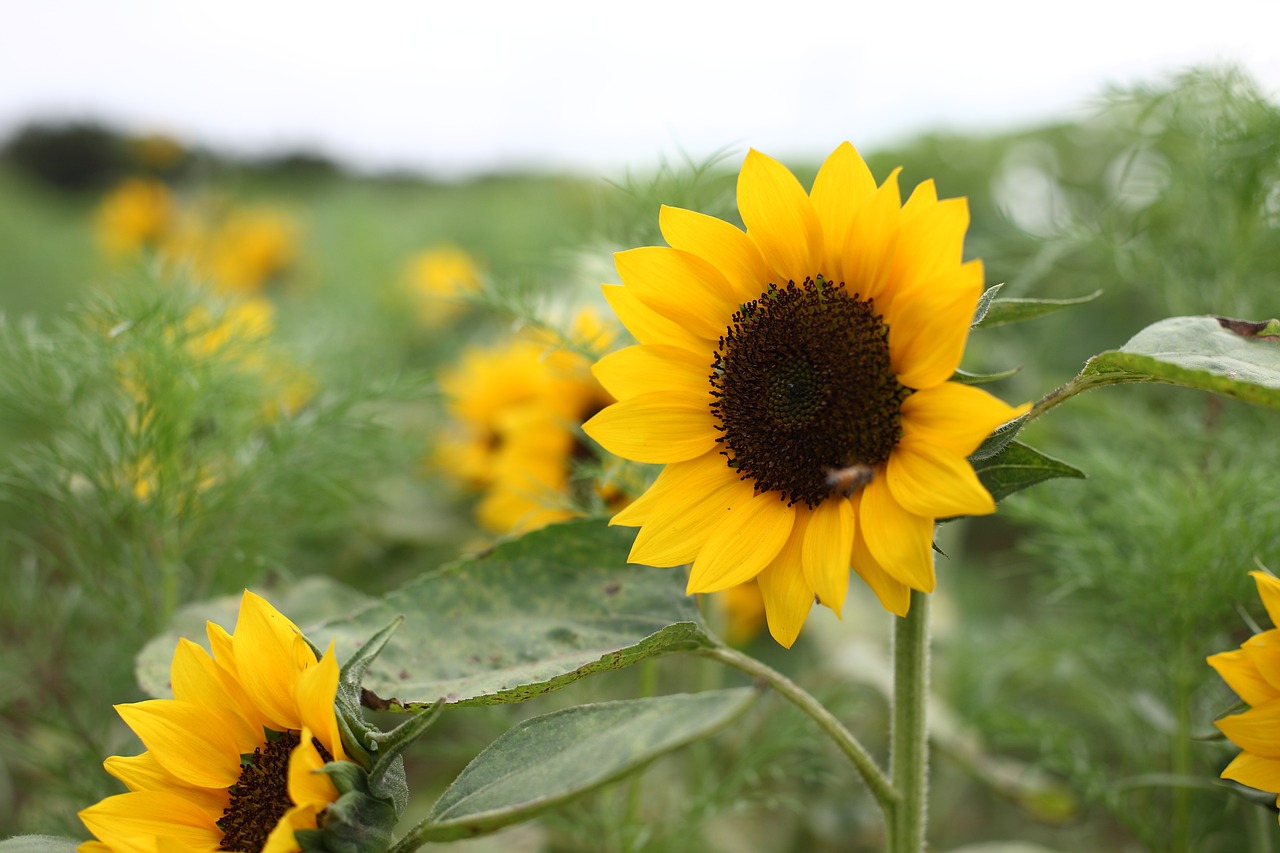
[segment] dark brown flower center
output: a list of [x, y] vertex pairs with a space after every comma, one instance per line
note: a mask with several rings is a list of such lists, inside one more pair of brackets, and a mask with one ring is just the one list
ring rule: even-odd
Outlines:
[[[242, 769], [236, 784], [229, 789], [230, 801], [217, 825], [224, 834], [219, 850], [247, 853], [261, 853], [271, 832], [293, 804], [288, 792], [288, 767], [293, 750], [300, 742], [300, 734], [294, 730], [281, 733], [269, 732], [267, 742], [252, 753], [242, 757]], [[326, 763], [333, 760], [332, 754], [314, 737], [312, 741]]]
[[798, 286], [792, 281], [783, 288], [773, 285], [757, 299], [740, 307], [720, 341], [710, 378], [721, 452], [743, 480], [751, 480], [759, 492], [775, 491], [791, 505], [801, 501], [814, 508], [843, 483], [842, 473], [853, 469], [861, 480], [866, 469], [885, 461], [901, 437], [900, 406], [910, 390], [899, 384], [890, 366], [887, 326], [870, 301], [847, 293], [843, 284], [830, 284], [820, 276]]

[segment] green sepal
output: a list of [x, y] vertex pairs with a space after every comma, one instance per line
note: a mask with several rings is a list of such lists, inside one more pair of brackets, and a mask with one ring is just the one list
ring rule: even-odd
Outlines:
[[403, 617], [397, 617], [376, 633], [348, 658], [341, 668], [336, 697], [337, 715], [344, 747], [366, 770], [376, 765], [373, 755], [379, 748], [379, 736], [384, 734], [364, 720], [362, 704], [363, 691], [361, 683], [371, 663], [383, 649], [393, 633], [404, 621]]
[[996, 295], [1003, 286], [1003, 283], [998, 283], [986, 289], [980, 297], [976, 306], [971, 324], [971, 328], [975, 327], [982, 323], [989, 311], [991, 305]]
[[1085, 479], [1085, 473], [1067, 463], [1042, 453], [1020, 442], [1010, 441], [999, 453], [976, 460], [972, 464], [982, 484], [997, 503], [1013, 493], [1051, 479], [1060, 478]]
[[985, 439], [974, 452], [969, 455], [969, 460], [974, 463], [1000, 453], [1013, 440], [1027, 420], [1027, 416], [1023, 415], [998, 427], [992, 434]]
[[328, 775], [340, 796], [323, 811], [318, 829], [295, 831], [295, 835], [304, 853], [384, 853], [389, 848], [398, 813], [391, 801], [370, 795], [367, 776], [363, 769], [350, 761], [334, 761], [326, 764], [320, 771]]
[[974, 325], [980, 325], [984, 328], [991, 328], [1037, 318], [1063, 309], [1076, 306], [1090, 302], [1102, 295], [1103, 291], [1100, 289], [1081, 297], [1062, 299], [1047, 299], [1013, 298], [991, 300], [987, 306], [980, 321], [975, 321]]
[[1011, 377], [1021, 371], [1021, 367], [1016, 367], [1011, 369], [994, 373], [986, 374], [974, 373], [957, 369], [949, 380], [968, 385], [980, 385], [987, 384]]
[[408, 792], [402, 756], [403, 751], [427, 730], [441, 713], [445, 700], [439, 700], [428, 709], [419, 713], [389, 732], [380, 732], [372, 736], [374, 744], [377, 748], [377, 759], [368, 774], [368, 788], [374, 796], [391, 800], [395, 806], [397, 814], [401, 813], [407, 804]]

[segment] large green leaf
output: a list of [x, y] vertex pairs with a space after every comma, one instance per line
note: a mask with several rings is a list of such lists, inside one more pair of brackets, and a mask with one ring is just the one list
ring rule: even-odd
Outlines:
[[391, 710], [415, 710], [442, 699], [449, 704], [487, 704], [522, 701], [597, 672], [621, 668], [653, 655], [701, 647], [710, 644], [694, 600], [686, 595], [683, 571], [628, 565], [626, 559], [635, 532], [588, 520], [554, 525], [502, 544], [486, 553], [431, 572], [346, 616], [328, 621], [310, 632], [311, 640], [322, 646], [336, 636], [339, 660], [345, 660], [371, 636], [401, 615], [405, 620], [370, 666], [363, 685], [376, 696], [365, 698]]
[[1011, 494], [1050, 479], [1059, 478], [1084, 478], [1085, 474], [1075, 467], [1040, 452], [1018, 441], [1010, 441], [996, 454], [971, 460], [980, 480], [997, 502]]
[[1280, 408], [1280, 321], [1273, 320], [1257, 323], [1210, 316], [1169, 318], [1145, 328], [1118, 350], [1101, 353], [1088, 361], [1076, 381], [1088, 384], [1113, 384], [1119, 382], [1158, 382], [1211, 391], [1265, 406]]
[[660, 755], [717, 731], [747, 709], [758, 693], [750, 687], [611, 702], [574, 707], [527, 720], [502, 735], [475, 758], [435, 803], [425, 822], [411, 833], [423, 841], [443, 841], [483, 834], [529, 818], [577, 796], [625, 776]]
[[44, 835], [22, 835], [0, 840], [0, 853], [74, 853], [78, 845], [83, 842], [67, 838]]

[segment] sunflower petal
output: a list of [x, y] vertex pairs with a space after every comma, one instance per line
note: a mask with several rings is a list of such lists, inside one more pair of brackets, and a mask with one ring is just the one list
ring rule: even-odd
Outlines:
[[969, 333], [971, 320], [982, 291], [983, 270], [980, 261], [972, 261], [940, 280], [931, 280], [912, 290], [898, 293], [886, 311], [885, 318], [890, 327], [889, 342], [891, 364], [901, 384], [914, 389], [932, 388], [950, 379], [961, 361]]
[[[1259, 675], [1269, 686], [1273, 694], [1280, 688], [1280, 629], [1274, 628], [1254, 635], [1243, 643], [1240, 650], [1244, 653]], [[1260, 701], [1246, 700], [1252, 705], [1259, 705]], [[1236, 685], [1228, 680], [1234, 690]]]
[[1014, 408], [980, 388], [956, 382], [946, 382], [939, 385], [917, 391], [906, 398], [901, 407], [901, 421], [904, 441], [925, 442], [965, 456], [973, 452], [995, 428], [1014, 419], [1030, 409], [1029, 403]]
[[[865, 539], [861, 531], [857, 531], [851, 548], [850, 561], [853, 568], [876, 595], [882, 607], [887, 611], [901, 617], [907, 614], [910, 604], [910, 587], [884, 570], [871, 554], [866, 545]], [[853, 499], [855, 514], [859, 513], [860, 495]]]
[[695, 353], [680, 347], [657, 345], [640, 345], [620, 349], [601, 358], [592, 368], [592, 373], [608, 393], [618, 400], [624, 400], [648, 393], [668, 392], [672, 389], [706, 394], [710, 403], [711, 356], [706, 353]]
[[175, 699], [206, 707], [223, 708], [229, 712], [228, 718], [234, 717], [235, 727], [229, 734], [243, 747], [239, 752], [250, 752], [260, 742], [265, 721], [236, 679], [230, 676], [203, 648], [187, 639], [181, 638], [176, 649], [171, 669], [171, 681]]
[[779, 499], [778, 493], [764, 492], [736, 506], [728, 507], [694, 560], [687, 588], [688, 593], [714, 592], [752, 579], [773, 560], [786, 543], [794, 524], [796, 510]]
[[935, 585], [933, 557], [931, 548], [934, 519], [916, 515], [907, 511], [895, 500], [883, 476], [877, 476], [861, 493], [858, 521], [858, 534], [866, 543], [868, 550], [876, 563], [893, 577], [913, 588], [930, 593]]
[[844, 262], [844, 280], [848, 294], [867, 300], [875, 300], [876, 308], [883, 315], [891, 302], [892, 292], [889, 286], [890, 263], [897, 232], [901, 201], [898, 183], [899, 169], [895, 169], [854, 213], [841, 254]]
[[581, 426], [583, 431], [611, 453], [635, 461], [655, 463], [679, 462], [694, 458], [714, 448], [718, 435], [709, 406], [699, 394], [670, 392], [645, 394], [615, 403], [602, 410]]
[[[270, 728], [279, 731], [300, 729], [301, 721], [294, 697], [298, 669], [294, 644], [301, 631], [295, 625], [260, 596], [246, 590], [243, 596], [236, 628], [233, 636], [240, 679], [266, 719]], [[241, 654], [245, 648], [253, 650], [251, 654]]]
[[337, 799], [338, 792], [329, 776], [321, 771], [326, 763], [313, 742], [314, 732], [308, 727], [304, 726], [300, 733], [299, 742], [292, 750], [288, 764], [288, 795], [295, 805], [312, 805], [317, 807], [318, 812]]
[[1273, 625], [1280, 626], [1280, 580], [1266, 572], [1254, 571], [1250, 574], [1255, 580], [1260, 597], [1272, 621]]
[[1241, 648], [1209, 656], [1207, 661], [1239, 697], [1251, 706], [1256, 706], [1280, 697], [1280, 692], [1264, 678], [1247, 649]]
[[[336, 760], [344, 760], [346, 756], [343, 749], [335, 709], [335, 703], [339, 674], [339, 668], [334, 651], [333, 641], [318, 662], [300, 674], [297, 684], [296, 703], [300, 711], [304, 729], [314, 734]], [[309, 743], [310, 735], [302, 740]]]
[[125, 784], [132, 791], [164, 791], [177, 794], [211, 814], [221, 814], [229, 801], [227, 790], [220, 788], [204, 788], [190, 785], [167, 771], [158, 763], [149, 751], [136, 756], [110, 756], [103, 763], [108, 773]]
[[625, 286], [632, 289], [640, 301], [661, 315], [688, 329], [700, 338], [715, 342], [723, 334], [739, 302], [725, 277], [710, 263], [690, 253], [666, 247], [643, 247], [615, 253], [615, 263]]
[[1272, 792], [1280, 791], [1280, 759], [1266, 757], [1242, 751], [1222, 772], [1221, 778], [1231, 779], [1240, 783], [1260, 790]]
[[641, 344], [653, 344], [677, 346], [696, 351], [707, 347], [708, 343], [680, 325], [655, 311], [640, 300], [633, 288], [607, 284], [602, 286], [602, 293], [620, 321]]
[[818, 266], [823, 256], [822, 226], [810, 198], [798, 181], [781, 163], [753, 149], [748, 153], [739, 175], [737, 187], [738, 207], [748, 234], [759, 248], [765, 262], [776, 277], [772, 283], [783, 285], [790, 281], [800, 283], [819, 272]]
[[1274, 701], [1250, 709], [1244, 712], [1226, 717], [1214, 723], [1233, 743], [1247, 752], [1260, 756], [1273, 759], [1280, 759], [1280, 701]]
[[980, 481], [970, 462], [963, 456], [924, 442], [910, 442], [904, 438], [893, 450], [886, 466], [886, 482], [893, 497], [908, 513], [932, 519], [966, 515], [982, 515], [995, 512], [995, 502]]
[[795, 641], [814, 603], [814, 592], [805, 579], [805, 573], [800, 566], [805, 535], [803, 513], [797, 513], [796, 527], [776, 557], [762, 569], [756, 579], [763, 598], [767, 622], [771, 636], [783, 647], [790, 648]]
[[213, 851], [220, 847], [223, 835], [214, 822], [222, 815], [213, 815], [174, 793], [158, 791], [139, 791], [109, 797], [79, 813], [82, 822], [98, 839], [113, 847], [120, 841], [126, 841], [143, 837], [169, 837], [181, 842], [188, 851]]
[[821, 272], [831, 281], [845, 281], [843, 252], [857, 207], [875, 191], [876, 185], [870, 171], [854, 147], [848, 142], [843, 142], [824, 162], [814, 182], [810, 197], [822, 227], [824, 237], [825, 257], [822, 261]]
[[298, 842], [295, 833], [299, 829], [317, 829], [319, 810], [312, 804], [296, 805], [285, 812], [268, 836], [261, 853], [299, 853], [301, 846]]
[[234, 784], [240, 773], [239, 757], [243, 750], [243, 744], [237, 742], [232, 733], [237, 727], [230, 715], [220, 709], [201, 706], [175, 700], [148, 700], [142, 702], [116, 706], [116, 710], [165, 770], [184, 782], [198, 787], [227, 788]]
[[757, 298], [766, 290], [772, 277], [755, 243], [747, 234], [731, 224], [717, 218], [685, 209], [663, 205], [660, 210], [659, 225], [665, 239], [672, 248], [688, 252], [708, 262], [723, 274], [738, 302], [747, 302]]
[[838, 497], [831, 497], [814, 509], [805, 530], [802, 552], [804, 573], [808, 586], [817, 596], [820, 602], [840, 616], [847, 592], [850, 572], [849, 558], [855, 533], [855, 519], [851, 501]]
[[705, 490], [691, 491], [672, 489], [661, 505], [655, 508], [638, 533], [628, 558], [629, 562], [661, 567], [671, 567], [693, 562], [726, 514], [750, 501], [754, 494], [754, 488], [733, 476], [724, 466]]
[[952, 272], [962, 263], [964, 237], [969, 223], [968, 204], [966, 198], [954, 198], [938, 201], [931, 180], [920, 185], [904, 207], [901, 225], [895, 248], [892, 275], [903, 291]]

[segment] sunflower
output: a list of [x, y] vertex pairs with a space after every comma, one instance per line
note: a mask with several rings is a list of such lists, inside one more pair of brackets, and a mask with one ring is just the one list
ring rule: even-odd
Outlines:
[[669, 246], [637, 248], [614, 256], [623, 286], [604, 286], [605, 296], [639, 343], [601, 358], [593, 372], [617, 401], [583, 426], [607, 450], [631, 460], [667, 465], [649, 490], [611, 522], [640, 528], [629, 559], [656, 567], [692, 563], [688, 592], [715, 592], [755, 578], [762, 592], [771, 633], [784, 647], [792, 645], [815, 599], [839, 613], [847, 593], [850, 564], [893, 614], [906, 614], [911, 589], [932, 591], [935, 581], [931, 544], [935, 519], [990, 513], [996, 506], [966, 458], [992, 430], [1022, 412], [973, 387], [952, 382], [983, 287], [983, 265], [960, 258], [969, 216], [965, 199], [938, 200], [933, 182], [925, 181], [901, 204], [896, 171], [879, 187], [853, 146], [845, 142], [825, 161], [809, 194], [783, 165], [753, 149], [747, 156], [737, 183], [738, 207], [747, 230], [693, 211], [663, 206], [658, 223]]
[[208, 633], [213, 655], [188, 640], [179, 640], [170, 672], [174, 697], [117, 706], [117, 711], [148, 749], [142, 755], [109, 757], [103, 766], [130, 789], [80, 812], [81, 819], [98, 840], [80, 845], [80, 853], [155, 853], [228, 850], [249, 853], [287, 853], [300, 850], [295, 830], [316, 828], [323, 812], [339, 795], [327, 774], [317, 772], [329, 761], [346, 759], [334, 706], [339, 674], [332, 644], [319, 661], [297, 627], [262, 598], [245, 591], [234, 635], [209, 622]]
[[473, 257], [459, 246], [449, 243], [441, 243], [417, 253], [405, 265], [402, 275], [403, 286], [412, 300], [419, 323], [426, 328], [437, 328], [460, 315], [466, 308], [465, 297], [480, 292], [484, 276], [481, 267]]
[[[1239, 649], [1210, 656], [1207, 661], [1251, 709], [1226, 717], [1215, 723], [1224, 735], [1243, 750], [1221, 773], [1221, 777], [1264, 791], [1280, 792], [1280, 628], [1271, 628], [1247, 639]], [[1280, 580], [1267, 573], [1256, 571], [1251, 573], [1256, 582], [1260, 597], [1274, 625], [1280, 624]]]

